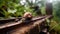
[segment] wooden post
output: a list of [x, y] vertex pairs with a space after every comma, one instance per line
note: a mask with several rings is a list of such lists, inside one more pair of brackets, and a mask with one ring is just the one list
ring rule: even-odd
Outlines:
[[52, 10], [53, 12], [52, 7], [52, 3], [46, 2], [46, 14], [48, 15], [52, 15]]

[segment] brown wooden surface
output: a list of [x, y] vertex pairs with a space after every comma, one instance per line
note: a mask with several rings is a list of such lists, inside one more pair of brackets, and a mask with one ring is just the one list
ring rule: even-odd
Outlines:
[[[31, 29], [35, 30], [34, 29], [34, 28], [38, 26], [44, 21], [48, 18], [52, 17], [51, 16], [47, 16], [46, 18], [39, 20], [31, 24], [26, 25], [22, 27], [17, 28], [11, 31], [10, 34], [29, 34], [29, 31], [32, 31], [33, 34], [33, 31]], [[37, 34], [35, 31], [40, 32], [37, 30], [34, 31], [34, 33]]]
[[[41, 23], [44, 22], [47, 18], [53, 17], [51, 15], [47, 16], [44, 18], [36, 21], [34, 22], [32, 22], [28, 24], [20, 24], [20, 22], [16, 25], [17, 22], [15, 23], [15, 25], [11, 27], [8, 26], [11, 25], [11, 23], [8, 25], [8, 24], [5, 25], [5, 27], [4, 27], [4, 25], [2, 25], [0, 26], [1, 29], [0, 29], [0, 34], [4, 33], [3, 34], [38, 34], [40, 32], [39, 30], [41, 29], [39, 28]], [[3, 30], [2, 28], [4, 28]], [[33, 19], [34, 20], [35, 18]], [[38, 17], [36, 19], [37, 19]], [[40, 18], [42, 18], [40, 17]], [[13, 24], [13, 23], [12, 23]], [[2, 27], [3, 26], [3, 27]], [[7, 26], [7, 27], [6, 27]], [[6, 28], [5, 27], [6, 27]], [[8, 28], [7, 27], [8, 27]]]
[[[13, 26], [23, 23], [20, 21], [16, 22], [11, 22], [1, 25], [0, 24], [0, 29], [1, 29]], [[36, 17], [31, 20], [34, 20], [39, 19], [45, 16], [40, 16], [42, 17], [37, 17], [36, 19]]]

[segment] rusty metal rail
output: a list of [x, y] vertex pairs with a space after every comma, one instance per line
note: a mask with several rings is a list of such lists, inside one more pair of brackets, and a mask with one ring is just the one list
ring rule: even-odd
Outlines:
[[[34, 30], [35, 27], [37, 26], [37, 27], [48, 18], [48, 19], [52, 17], [52, 15], [49, 15], [49, 16], [42, 16], [42, 17], [33, 18], [32, 21], [35, 21], [35, 22], [32, 22], [30, 24], [22, 24], [20, 22], [17, 22], [13, 24], [12, 22], [11, 24], [2, 25], [0, 26], [0, 31], [2, 31], [2, 33], [5, 32], [6, 34], [17, 34], [18, 33], [18, 34], [26, 34], [26, 33], [29, 34], [30, 32], [29, 31], [31, 31], [32, 28]], [[20, 24], [22, 27], [20, 27]], [[38, 30], [38, 33], [39, 33], [39, 30]], [[6, 29], [6, 31], [4, 31]], [[10, 29], [11, 31], [9, 31]], [[12, 28], [13, 28], [13, 29]], [[11, 29], [12, 29], [12, 30]]]

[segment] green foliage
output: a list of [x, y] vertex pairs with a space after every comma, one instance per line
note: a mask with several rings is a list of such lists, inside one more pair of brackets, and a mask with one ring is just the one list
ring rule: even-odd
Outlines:
[[[30, 7], [40, 4], [41, 2], [43, 5], [44, 3], [42, 3], [42, 2], [44, 2], [44, 1], [38, 1], [38, 0], [35, 0], [35, 3], [34, 3], [32, 1], [31, 2], [29, 0], [26, 0], [26, 5], [27, 7], [25, 7], [25, 5], [23, 5], [20, 3], [20, 0], [0, 0], [0, 9], [2, 6], [6, 6], [8, 11], [4, 11], [2, 13], [4, 13], [5, 14], [6, 12], [9, 12], [9, 10], [8, 9], [10, 9], [11, 10], [11, 12], [13, 12], [13, 10], [15, 10], [16, 9], [16, 12], [13, 13], [11, 13], [10, 17], [12, 15], [14, 15], [15, 17], [18, 17], [18, 16], [23, 16], [24, 13], [24, 10], [31, 12], [33, 14], [33, 16], [36, 16], [37, 14], [35, 12], [33, 12], [33, 9], [30, 9]], [[44, 10], [43, 8], [42, 10]], [[37, 1], [38, 1], [38, 2]], [[5, 13], [4, 13], [5, 12]], [[8, 14], [9, 15], [9, 14]], [[6, 16], [6, 15], [5, 16]]]
[[[19, 1], [20, 2], [20, 0], [2, 0], [0, 1], [0, 7], [2, 9], [1, 7], [3, 6], [6, 6], [7, 7], [7, 11], [5, 11], [5, 8], [3, 8], [3, 11], [0, 12], [6, 17], [8, 17], [12, 15], [13, 10], [15, 10], [16, 9], [17, 11], [13, 13], [14, 16], [18, 17], [19, 16], [22, 15], [24, 11], [24, 6], [20, 5]], [[9, 8], [10, 10], [8, 10]], [[9, 11], [11, 12], [9, 13]], [[11, 14], [11, 15], [10, 14]]]
[[57, 1], [55, 5], [53, 7], [53, 11], [55, 12], [53, 12], [55, 17], [58, 18], [60, 18], [60, 1]]
[[42, 15], [45, 15], [46, 14], [45, 9], [45, 7], [42, 7], [41, 10]]
[[4, 18], [8, 18], [11, 17], [11, 13], [8, 12], [3, 9], [2, 8], [3, 12], [0, 12], [6, 17]]
[[50, 30], [48, 31], [50, 31], [54, 29], [56, 32], [60, 32], [60, 23], [56, 22], [58, 21], [51, 20], [50, 26]]
[[54, 16], [52, 20], [51, 21], [50, 28], [51, 26], [50, 31], [54, 29], [56, 32], [60, 33], [60, 1], [57, 0], [56, 2], [53, 2], [53, 16]]

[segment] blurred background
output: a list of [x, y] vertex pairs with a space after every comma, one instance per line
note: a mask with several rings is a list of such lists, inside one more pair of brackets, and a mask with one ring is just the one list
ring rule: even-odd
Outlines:
[[[0, 0], [0, 19], [4, 19], [14, 17], [22, 17], [25, 11], [26, 12], [30, 12], [34, 15], [32, 16], [45, 15], [47, 14], [47, 11], [49, 11], [48, 14], [49, 16], [50, 12], [52, 12], [53, 18], [51, 20], [50, 26], [50, 30], [49, 31], [53, 33], [57, 33], [60, 34], [60, 0]], [[48, 8], [47, 9], [47, 7], [48, 7]]]

